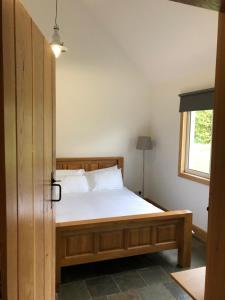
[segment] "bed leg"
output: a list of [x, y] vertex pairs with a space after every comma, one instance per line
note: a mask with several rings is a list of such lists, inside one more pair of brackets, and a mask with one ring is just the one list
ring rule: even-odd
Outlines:
[[191, 265], [192, 244], [192, 214], [189, 214], [185, 216], [182, 223], [180, 227], [178, 239], [178, 245], [179, 243], [178, 250], [178, 265], [183, 268], [189, 268]]

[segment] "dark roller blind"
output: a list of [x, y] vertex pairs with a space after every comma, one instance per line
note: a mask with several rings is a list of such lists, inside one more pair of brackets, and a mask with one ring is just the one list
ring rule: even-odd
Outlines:
[[213, 109], [214, 99], [213, 101], [214, 95], [214, 89], [212, 88], [210, 89], [202, 90], [188, 93], [180, 94], [180, 112], [196, 111], [203, 110], [209, 110]]

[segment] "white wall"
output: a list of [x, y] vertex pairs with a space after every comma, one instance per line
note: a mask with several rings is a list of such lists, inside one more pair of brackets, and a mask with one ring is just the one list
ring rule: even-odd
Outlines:
[[[136, 150], [136, 139], [139, 134], [152, 135], [149, 113], [149, 95], [150, 87], [147, 81], [120, 46], [104, 28], [82, 5], [76, 4], [76, 27], [70, 30], [75, 39], [68, 44], [69, 52], [58, 60], [57, 71], [57, 157], [102, 156], [125, 156], [125, 180], [127, 185], [134, 190], [139, 189], [140, 175], [139, 160], [141, 153]], [[64, 20], [65, 27], [69, 28], [70, 21]], [[66, 41], [69, 36], [68, 31], [64, 36]], [[70, 7], [64, 14], [70, 15]]]
[[[185, 179], [177, 176], [178, 172], [179, 139], [180, 121], [178, 112], [179, 99], [177, 96], [180, 91], [180, 83], [176, 81], [175, 86], [169, 86], [163, 91], [157, 91], [154, 96], [154, 106], [155, 114], [151, 115], [152, 130], [154, 133], [156, 144], [154, 149], [150, 152], [148, 157], [147, 184], [147, 191], [150, 198], [159, 203], [164, 207], [168, 209], [188, 209], [193, 211], [194, 224], [206, 230], [207, 228], [207, 211], [209, 190], [208, 186]], [[193, 83], [194, 90], [200, 88], [205, 88], [206, 86], [200, 86], [198, 87]], [[163, 99], [167, 99], [167, 101], [163, 101]]]
[[[217, 20], [217, 13], [182, 5], [165, 0], [124, 0], [120, 1], [108, 0], [69, 0], [60, 2], [60, 15], [61, 33], [70, 51], [57, 61], [57, 156], [100, 156], [121, 155], [125, 157], [125, 182], [133, 191], [141, 187], [141, 153], [135, 149], [136, 137], [141, 134], [151, 135], [155, 142], [155, 148], [147, 154], [146, 188], [148, 196], [153, 200], [170, 209], [191, 209], [194, 214], [194, 223], [206, 230], [207, 224], [208, 187], [203, 185], [177, 177], [179, 132], [179, 93], [214, 86]], [[53, 20], [54, 0], [45, 1], [23, 0], [27, 7], [47, 37], [50, 37]]]

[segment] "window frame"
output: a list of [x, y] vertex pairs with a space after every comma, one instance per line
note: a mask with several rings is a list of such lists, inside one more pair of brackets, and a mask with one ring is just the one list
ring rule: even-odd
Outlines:
[[187, 168], [188, 164], [189, 154], [190, 153], [186, 150], [190, 148], [187, 146], [189, 143], [189, 129], [188, 131], [190, 124], [190, 116], [189, 112], [181, 112], [180, 115], [180, 138], [179, 155], [178, 172], [178, 176], [203, 184], [208, 185], [210, 184], [210, 175], [207, 173], [205, 173]]

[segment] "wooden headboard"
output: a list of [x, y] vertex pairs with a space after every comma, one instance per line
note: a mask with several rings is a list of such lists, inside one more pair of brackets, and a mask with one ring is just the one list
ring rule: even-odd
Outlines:
[[124, 158], [122, 157], [89, 157], [87, 158], [57, 158], [56, 161], [56, 169], [60, 170], [65, 169], [75, 170], [78, 169], [85, 169], [85, 171], [90, 171], [104, 168], [111, 167], [116, 165], [120, 168], [121, 168], [123, 174], [124, 164]]

